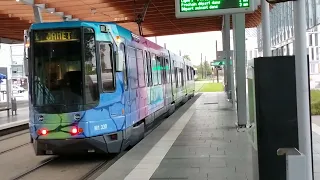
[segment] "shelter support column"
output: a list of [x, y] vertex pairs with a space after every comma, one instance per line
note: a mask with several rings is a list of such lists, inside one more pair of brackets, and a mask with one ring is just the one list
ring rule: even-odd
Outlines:
[[[223, 66], [224, 70], [224, 78], [225, 92], [228, 92], [227, 85], [227, 69], [226, 65]], [[225, 33], [224, 22], [222, 24], [222, 32], [221, 30], [222, 34], [222, 38], [223, 50], [224, 53], [225, 47], [225, 42], [224, 44], [225, 38]], [[218, 53], [217, 47], [216, 49], [216, 53]], [[218, 57], [217, 54], [216, 57]], [[224, 21], [224, 17], [223, 20]], [[224, 56], [223, 58], [225, 58]], [[217, 46], [217, 43], [216, 44]]]
[[234, 14], [232, 15], [233, 21], [233, 34], [234, 42], [233, 40], [234, 46], [234, 62], [236, 68], [235, 69], [236, 74], [235, 76], [236, 80], [235, 87], [236, 91], [238, 122], [238, 126], [242, 127], [246, 126], [247, 120], [247, 116], [246, 83], [246, 59], [245, 54], [246, 50], [245, 37], [245, 16], [244, 12], [239, 14]]
[[225, 78], [227, 79], [227, 83], [226, 90], [228, 95], [228, 99], [233, 99], [233, 96], [229, 92], [231, 91], [231, 87], [232, 75], [231, 77], [232, 68], [230, 62], [230, 15], [224, 15], [223, 18], [223, 47], [225, 63], [225, 68], [226, 66], [225, 73]]
[[42, 23], [43, 21], [42, 20], [42, 16], [40, 7], [34, 5], [33, 8], [34, 16], [36, 24], [37, 23]]
[[312, 152], [311, 129], [310, 109], [309, 92], [310, 94], [309, 87], [308, 65], [307, 56], [306, 29], [306, 5], [305, 0], [298, 0], [293, 2], [294, 22], [295, 28], [294, 26], [295, 43], [294, 41], [295, 49], [295, 58], [296, 76], [297, 110], [298, 121], [299, 147], [299, 151], [303, 153], [306, 157], [306, 166], [300, 168], [306, 168], [306, 180], [312, 180], [313, 178]]
[[270, 13], [269, 2], [268, 4], [266, 0], [261, 0], [261, 4], [262, 18], [262, 33], [263, 51], [263, 56], [266, 57], [271, 56], [271, 42], [270, 25]]

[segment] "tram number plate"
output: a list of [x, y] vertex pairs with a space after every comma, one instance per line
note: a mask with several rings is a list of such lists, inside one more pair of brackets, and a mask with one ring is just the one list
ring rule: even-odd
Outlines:
[[107, 129], [107, 124], [103, 124], [101, 125], [96, 125], [94, 126], [94, 130], [97, 131]]

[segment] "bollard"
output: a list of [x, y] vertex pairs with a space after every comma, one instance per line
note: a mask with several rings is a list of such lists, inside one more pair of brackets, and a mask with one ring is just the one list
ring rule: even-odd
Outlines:
[[16, 98], [14, 97], [12, 98], [11, 99], [11, 106], [12, 114], [13, 116], [13, 110], [15, 113], [16, 116], [17, 114], [17, 105]]
[[301, 180], [306, 179], [306, 159], [305, 155], [300, 152], [295, 148], [279, 148], [277, 151], [277, 155], [279, 156], [286, 155], [286, 180]]

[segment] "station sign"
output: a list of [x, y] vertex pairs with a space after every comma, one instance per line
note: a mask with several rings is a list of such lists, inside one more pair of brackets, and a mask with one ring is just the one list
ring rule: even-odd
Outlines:
[[176, 17], [179, 18], [206, 17], [204, 16], [215, 16], [227, 14], [242, 13], [253, 13], [256, 7], [254, 4], [256, 0], [175, 0], [175, 9]]

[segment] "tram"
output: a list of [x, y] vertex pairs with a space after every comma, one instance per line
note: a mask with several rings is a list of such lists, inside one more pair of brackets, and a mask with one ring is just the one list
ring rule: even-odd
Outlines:
[[169, 116], [174, 112], [177, 106], [187, 101], [194, 96], [194, 70], [191, 62], [160, 46], [114, 23], [102, 22], [72, 21], [68, 22], [41, 23], [32, 24], [28, 33], [28, 70], [30, 109], [30, 136], [36, 155], [55, 155], [81, 153], [118, 153], [127, 148], [136, 144], [143, 138], [146, 131], [160, 116]]

